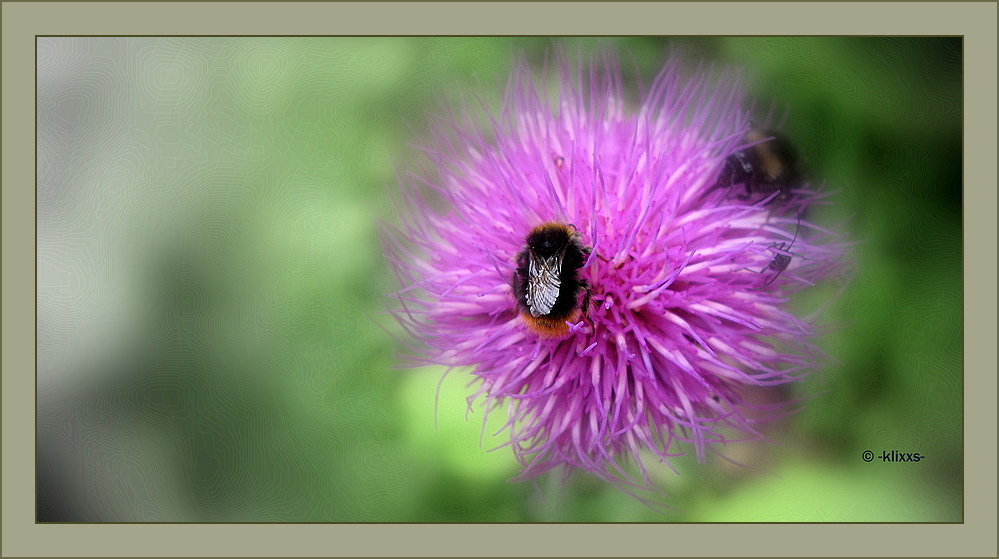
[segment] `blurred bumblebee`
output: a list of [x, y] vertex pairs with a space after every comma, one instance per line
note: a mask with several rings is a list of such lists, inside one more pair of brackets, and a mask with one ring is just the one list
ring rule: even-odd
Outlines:
[[[521, 314], [529, 328], [541, 337], [560, 337], [566, 335], [569, 329], [567, 322], [576, 322], [589, 303], [589, 284], [579, 276], [579, 270], [587, 260], [591, 250], [580, 243], [578, 234], [572, 226], [554, 222], [548, 222], [533, 228], [525, 238], [525, 248], [516, 256], [517, 267], [513, 277], [512, 287]], [[579, 298], [584, 293], [582, 304]]]
[[760, 142], [736, 152], [726, 158], [717, 182], [708, 192], [716, 188], [742, 184], [747, 192], [739, 198], [747, 199], [756, 194], [765, 197], [779, 191], [775, 199], [788, 200], [791, 196], [792, 190], [801, 187], [804, 181], [804, 174], [796, 151], [790, 141], [780, 133], [751, 128], [742, 139], [744, 143]]

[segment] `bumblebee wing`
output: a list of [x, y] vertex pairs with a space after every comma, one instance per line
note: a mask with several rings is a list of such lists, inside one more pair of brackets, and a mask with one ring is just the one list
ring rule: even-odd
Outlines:
[[564, 252], [563, 251], [549, 258], [540, 257], [533, 252], [529, 253], [529, 275], [527, 286], [526, 301], [531, 311], [532, 316], [536, 317], [550, 313], [559, 295], [561, 283], [560, 277]]

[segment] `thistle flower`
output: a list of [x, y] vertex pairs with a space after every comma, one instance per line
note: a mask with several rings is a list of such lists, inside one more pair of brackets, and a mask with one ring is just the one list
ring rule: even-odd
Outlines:
[[[744, 149], [751, 124], [737, 78], [700, 73], [682, 80], [676, 59], [671, 60], [629, 111], [617, 61], [609, 54], [586, 70], [580, 62], [575, 72], [564, 56], [558, 58], [559, 92], [555, 103], [538, 89], [524, 61], [513, 72], [499, 117], [488, 116], [489, 131], [482, 131], [467, 112], [438, 121], [424, 150], [437, 172], [409, 176], [403, 185], [403, 227], [387, 234], [387, 256], [404, 287], [394, 295], [399, 304], [392, 314], [422, 344], [411, 362], [469, 368], [481, 384], [468, 405], [483, 397], [486, 410], [505, 407], [511, 446], [523, 468], [517, 480], [530, 479], [559, 465], [586, 470], [625, 489], [654, 487], [639, 453], [650, 451], [665, 463], [678, 454], [671, 446], [692, 446], [700, 462], [715, 445], [732, 441], [723, 432], [735, 428], [751, 439], [759, 438], [739, 388], [788, 384], [817, 369], [820, 352], [807, 340], [816, 333], [814, 325], [784, 308], [788, 295], [835, 273], [845, 246], [835, 233], [806, 221], [807, 209], [825, 197], [804, 184], [765, 194], [722, 183], [721, 175]], [[565, 328], [532, 328], [532, 315], [516, 294], [518, 262], [526, 270], [525, 239], [536, 228], [554, 223], [573, 231], [584, 250], [579, 270], [578, 312], [559, 322]], [[622, 465], [630, 457], [638, 463], [641, 480], [629, 475]]]

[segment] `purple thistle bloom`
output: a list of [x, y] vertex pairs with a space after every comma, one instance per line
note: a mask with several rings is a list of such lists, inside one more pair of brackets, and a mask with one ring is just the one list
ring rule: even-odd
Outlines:
[[[737, 79], [700, 73], [689, 80], [680, 79], [677, 60], [670, 61], [630, 111], [616, 60], [608, 54], [602, 63], [574, 71], [563, 56], [558, 62], [560, 92], [555, 103], [537, 90], [529, 68], [522, 62], [512, 75], [499, 118], [489, 117], [490, 131], [482, 132], [468, 115], [440, 120], [425, 150], [437, 173], [409, 177], [404, 186], [404, 229], [387, 235], [387, 254], [404, 288], [394, 295], [401, 305], [392, 312], [407, 331], [423, 343], [412, 363], [471, 368], [481, 385], [468, 404], [483, 396], [487, 409], [506, 406], [511, 445], [523, 468], [518, 479], [529, 479], [560, 465], [583, 469], [619, 486], [653, 488], [639, 454], [648, 449], [667, 464], [676, 441], [692, 445], [700, 462], [712, 446], [732, 441], [721, 432], [734, 427], [751, 439], [762, 438], [744, 412], [752, 406], [739, 397], [742, 387], [777, 385], [794, 381], [816, 369], [819, 351], [807, 341], [816, 332], [809, 320], [796, 318], [783, 306], [790, 294], [836, 273], [846, 246], [835, 233], [805, 220], [806, 210], [825, 196], [804, 186], [766, 194], [746, 193], [741, 186], [717, 187], [728, 157], [748, 147], [743, 139], [751, 127]], [[556, 334], [540, 335], [514, 293], [515, 273], [529, 231], [551, 221], [571, 227], [588, 251], [577, 275], [590, 287], [579, 290], [579, 309]], [[643, 479], [633, 480], [618, 462], [635, 458]]]

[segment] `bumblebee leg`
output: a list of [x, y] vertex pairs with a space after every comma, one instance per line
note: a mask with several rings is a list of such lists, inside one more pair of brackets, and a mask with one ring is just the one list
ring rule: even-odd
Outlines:
[[588, 312], [591, 296], [591, 289], [589, 283], [583, 279], [580, 283], [584, 291], [584, 297], [581, 308], [583, 317], [589, 324], [591, 331], [595, 330], [595, 324], [589, 316]]

